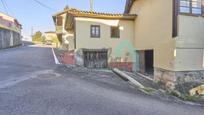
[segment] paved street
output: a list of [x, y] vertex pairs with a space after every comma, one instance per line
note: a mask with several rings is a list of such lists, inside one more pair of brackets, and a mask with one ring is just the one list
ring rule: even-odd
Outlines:
[[112, 73], [108, 71], [87, 71], [71, 67], [67, 68], [61, 65], [55, 65], [51, 48], [45, 48], [37, 46], [26, 45], [21, 47], [3, 50], [0, 51], [0, 115], [204, 115], [204, 107], [188, 105], [165, 100], [162, 100], [152, 97], [146, 95], [137, 90], [126, 82], [122, 80]]

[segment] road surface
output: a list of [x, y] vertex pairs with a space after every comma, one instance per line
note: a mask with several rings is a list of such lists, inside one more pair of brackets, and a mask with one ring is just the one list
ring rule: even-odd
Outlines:
[[122, 80], [112, 73], [107, 71], [102, 72], [100, 71], [89, 71], [72, 67], [68, 68], [61, 65], [55, 65], [51, 48], [40, 47], [38, 46], [26, 45], [21, 47], [3, 50], [0, 51], [0, 115], [204, 115], [204, 107], [188, 105], [160, 99], [148, 96], [138, 91], [126, 82]]

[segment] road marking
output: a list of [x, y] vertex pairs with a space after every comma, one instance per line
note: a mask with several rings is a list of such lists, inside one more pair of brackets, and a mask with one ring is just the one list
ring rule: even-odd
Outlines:
[[55, 64], [59, 64], [57, 65], [61, 64], [57, 58], [53, 48], [52, 47], [52, 52], [54, 57], [55, 63]]

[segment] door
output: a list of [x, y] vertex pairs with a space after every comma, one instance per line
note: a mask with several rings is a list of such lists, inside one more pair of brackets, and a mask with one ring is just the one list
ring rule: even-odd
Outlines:
[[107, 53], [108, 54], [107, 50], [97, 50], [93, 51], [89, 50], [90, 51], [86, 50], [84, 52], [83, 50], [84, 60], [84, 66], [88, 68], [107, 68], [108, 64], [108, 57]]

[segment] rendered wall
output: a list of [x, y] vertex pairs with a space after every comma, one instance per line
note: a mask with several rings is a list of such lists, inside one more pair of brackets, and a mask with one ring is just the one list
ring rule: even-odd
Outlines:
[[[119, 48], [119, 54], [120, 52], [124, 52], [125, 53], [121, 53], [121, 57], [125, 57], [129, 49], [126, 47], [131, 47], [132, 45], [133, 49], [131, 50], [134, 50], [133, 44], [134, 34], [134, 21], [122, 20], [108, 20], [100, 19], [82, 18], [76, 18], [76, 48], [78, 49], [82, 48], [95, 49], [103, 49], [101, 48], [111, 49], [109, 50], [110, 52], [112, 57], [117, 57], [117, 55], [114, 55], [113, 51], [117, 49], [115, 48], [122, 46], [127, 46], [123, 48]], [[100, 38], [91, 38], [90, 35], [90, 29], [91, 25], [100, 25], [100, 28], [101, 34]], [[119, 26], [120, 28], [120, 38], [111, 38], [111, 26]]]
[[62, 33], [63, 33], [62, 36], [62, 44], [61, 44], [63, 49], [70, 50], [74, 50], [75, 49], [74, 44], [75, 46], [74, 41], [74, 36], [73, 32], [70, 32], [66, 31], [65, 27], [66, 21], [65, 23], [66, 19], [66, 16], [68, 15], [64, 14], [60, 16], [64, 17], [63, 18]]
[[178, 25], [179, 29], [179, 39], [178, 37], [176, 46], [180, 48], [204, 48], [204, 19], [203, 17], [187, 16], [183, 15], [179, 15], [179, 27]]
[[173, 1], [171, 0], [136, 0], [133, 5], [130, 11], [130, 14], [136, 14], [138, 15], [135, 21], [135, 32], [134, 30], [135, 35], [134, 40], [134, 44], [136, 48], [136, 50], [154, 50], [154, 67], [170, 70], [174, 70], [174, 57], [175, 41], [172, 37], [172, 14], [173, 10], [172, 9], [172, 5]]
[[177, 54], [175, 64], [175, 70], [178, 71], [187, 71], [204, 70], [203, 63], [204, 59], [203, 58], [204, 40], [204, 31], [203, 33], [204, 27], [204, 19], [203, 17], [191, 16], [183, 15], [179, 15], [178, 19], [179, 21], [179, 26], [178, 24], [179, 30], [179, 35], [178, 39], [176, 39]]
[[17, 46], [21, 44], [21, 35], [20, 34], [13, 31], [8, 30], [4, 29], [0, 29], [0, 49], [2, 49], [12, 47]]
[[176, 50], [177, 54], [175, 62], [175, 67], [176, 71], [191, 71], [200, 70], [204, 70], [203, 63], [203, 49], [178, 49]]

